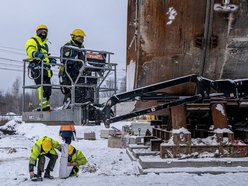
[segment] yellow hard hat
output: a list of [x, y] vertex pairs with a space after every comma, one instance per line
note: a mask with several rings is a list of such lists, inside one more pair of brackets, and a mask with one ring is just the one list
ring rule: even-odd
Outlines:
[[52, 148], [52, 143], [50, 138], [45, 138], [42, 143], [42, 148], [46, 153], [49, 152]]
[[39, 30], [47, 30], [48, 32], [48, 27], [46, 25], [42, 24], [41, 24], [36, 27], [36, 31]]
[[72, 155], [73, 151], [74, 151], [74, 147], [70, 144], [68, 146], [68, 154], [71, 155]]
[[79, 29], [76, 29], [72, 31], [71, 36], [74, 37], [74, 36], [77, 37], [82, 37], [86, 36], [85, 32], [83, 30]]

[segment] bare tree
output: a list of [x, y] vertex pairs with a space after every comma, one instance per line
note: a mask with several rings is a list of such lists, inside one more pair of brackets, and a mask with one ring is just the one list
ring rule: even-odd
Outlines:
[[1, 90], [0, 92], [0, 114], [3, 114], [5, 112], [5, 108], [4, 110], [5, 106], [4, 96]]
[[[110, 78], [105, 81], [105, 85], [103, 85], [103, 88], [107, 88], [112, 89], [114, 90], [115, 86], [115, 83], [114, 78], [110, 77], [112, 78]], [[114, 93], [114, 91], [104, 91], [105, 92], [101, 92], [101, 97], [111, 97]]]
[[15, 97], [15, 95], [19, 95], [21, 86], [20, 78], [17, 78], [14, 82], [12, 86], [12, 93]]
[[13, 110], [11, 111], [19, 114], [21, 113], [21, 105], [19, 104], [20, 102], [20, 91], [21, 85], [20, 78], [17, 78], [13, 84], [12, 87], [12, 100], [11, 104], [13, 105], [12, 108]]
[[120, 79], [120, 82], [118, 86], [119, 88], [118, 89], [118, 93], [121, 93], [126, 91], [126, 76], [124, 76], [124, 77]]
[[54, 109], [55, 108], [63, 105], [63, 102], [64, 96], [61, 91], [62, 90], [54, 89], [53, 88], [52, 94], [50, 100], [51, 105]]

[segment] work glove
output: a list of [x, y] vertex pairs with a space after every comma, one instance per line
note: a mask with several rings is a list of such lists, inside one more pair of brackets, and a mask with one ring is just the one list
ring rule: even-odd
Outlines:
[[53, 67], [54, 66], [57, 64], [57, 60], [54, 58], [50, 58], [50, 63]]
[[44, 59], [45, 57], [45, 55], [43, 53], [39, 52], [35, 52], [34, 57], [37, 58]]

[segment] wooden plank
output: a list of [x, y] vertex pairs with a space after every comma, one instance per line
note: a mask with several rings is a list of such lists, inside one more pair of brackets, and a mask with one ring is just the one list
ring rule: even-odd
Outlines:
[[224, 128], [228, 128], [227, 117], [225, 108], [224, 104], [220, 103], [214, 104], [212, 104], [211, 108], [212, 118], [214, 126], [214, 128], [218, 128], [222, 129]]
[[177, 129], [182, 128], [182, 127], [187, 128], [186, 119], [186, 112], [185, 105], [180, 105], [170, 108], [171, 116], [172, 123], [172, 127], [173, 129]]

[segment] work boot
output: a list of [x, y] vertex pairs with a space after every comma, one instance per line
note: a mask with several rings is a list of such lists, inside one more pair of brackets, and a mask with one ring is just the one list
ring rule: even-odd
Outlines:
[[48, 107], [46, 107], [41, 109], [40, 107], [33, 110], [33, 112], [47, 111], [51, 111], [51, 109], [49, 105]]
[[51, 110], [50, 106], [46, 106], [48, 107], [42, 108], [42, 111], [51, 111]]
[[54, 177], [50, 175], [50, 171], [46, 171], [44, 175], [44, 178], [53, 179], [54, 179]]
[[37, 176], [35, 173], [34, 177], [31, 178], [31, 181], [43, 181], [42, 176], [41, 178], [41, 173], [39, 176], [37, 172]]
[[42, 171], [38, 170], [37, 173], [37, 177], [42, 177]]

